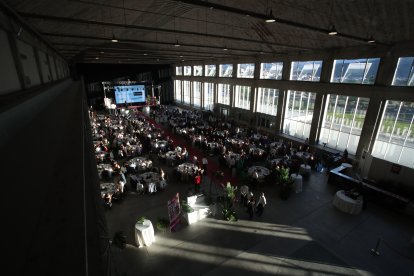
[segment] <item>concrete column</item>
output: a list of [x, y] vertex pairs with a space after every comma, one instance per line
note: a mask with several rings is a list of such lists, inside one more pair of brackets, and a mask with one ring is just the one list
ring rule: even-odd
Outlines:
[[385, 102], [380, 99], [375, 98], [371, 98], [369, 104], [365, 118], [359, 142], [356, 153], [357, 160], [360, 156], [365, 148], [368, 152], [371, 152], [377, 132], [379, 128], [381, 116], [383, 112], [385, 106]]
[[42, 67], [41, 65], [39, 56], [38, 51], [35, 47], [33, 47], [34, 55], [36, 64], [39, 74], [41, 84], [44, 84], [45, 82], [44, 75], [43, 77]]
[[321, 93], [317, 93], [319, 94], [316, 94], [316, 97], [314, 105], [314, 111], [312, 119], [311, 127], [309, 137], [309, 142], [311, 145], [316, 143], [319, 137], [318, 136], [320, 131], [321, 123], [323, 119], [323, 113], [325, 106], [325, 95]]
[[289, 80], [290, 78], [291, 62], [290, 60], [284, 60], [283, 63], [282, 76], [282, 80]]
[[380, 62], [375, 83], [377, 85], [381, 85], [388, 86], [392, 84], [392, 82], [394, 74], [398, 61], [398, 57], [393, 56], [393, 55], [388, 54], [381, 58]]
[[283, 117], [285, 106], [285, 102], [286, 94], [287, 92], [281, 89], [279, 91], [278, 103], [277, 107], [278, 105], [275, 121], [275, 132], [276, 134], [280, 134], [282, 130], [282, 125]]
[[332, 57], [328, 57], [324, 59], [323, 60], [321, 74], [320, 78], [320, 82], [326, 83], [330, 83], [332, 70], [333, 68], [333, 63], [334, 59]]

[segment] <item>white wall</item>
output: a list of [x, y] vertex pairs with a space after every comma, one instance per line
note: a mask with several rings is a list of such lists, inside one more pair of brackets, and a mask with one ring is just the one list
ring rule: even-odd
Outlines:
[[368, 178], [378, 181], [390, 181], [394, 183], [401, 183], [408, 187], [414, 187], [414, 169], [409, 168], [402, 165], [399, 173], [392, 172], [392, 167], [394, 164], [385, 160], [370, 156], [368, 160], [372, 158], [371, 163], [370, 161], [369, 167]]
[[0, 94], [8, 93], [14, 91], [20, 90], [21, 88], [17, 73], [16, 67], [14, 62], [12, 53], [10, 47], [9, 41], [6, 32], [0, 29], [0, 59], [1, 63], [0, 70]]
[[43, 81], [46, 83], [52, 81], [49, 68], [49, 64], [48, 62], [46, 53], [40, 51], [38, 52], [39, 56], [39, 60], [41, 67], [43, 77]]
[[23, 70], [24, 80], [26, 87], [30, 87], [32, 86], [39, 85], [41, 82], [40, 77], [37, 66], [33, 47], [25, 43], [20, 40], [17, 40], [17, 44], [20, 55], [20, 59], [22, 64]]

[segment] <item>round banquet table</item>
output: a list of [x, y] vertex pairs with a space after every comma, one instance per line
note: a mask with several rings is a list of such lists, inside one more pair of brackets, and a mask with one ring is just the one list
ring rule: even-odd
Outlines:
[[177, 171], [182, 174], [191, 176], [194, 175], [198, 168], [195, 164], [191, 163], [182, 163], [184, 164], [180, 164], [177, 168]]
[[311, 173], [311, 167], [310, 165], [302, 164], [300, 166], [299, 173], [304, 176], [309, 176]]
[[346, 195], [344, 190], [339, 190], [335, 195], [334, 199], [333, 200], [333, 205], [340, 210], [346, 213], [353, 214], [359, 214], [362, 210], [363, 203], [363, 199], [360, 195], [356, 200], [351, 198]]
[[128, 162], [131, 167], [139, 169], [139, 170], [143, 170], [148, 169], [152, 167], [152, 161], [144, 157], [135, 157], [128, 161]]
[[155, 240], [154, 229], [152, 224], [150, 220], [146, 219], [141, 223], [137, 222], [135, 225], [135, 239], [138, 247], [146, 246], [150, 246]]
[[264, 180], [264, 178], [270, 174], [269, 168], [268, 170], [267, 168], [260, 166], [253, 166], [248, 169], [248, 175], [253, 176], [254, 171], [257, 170], [259, 178], [259, 180]]

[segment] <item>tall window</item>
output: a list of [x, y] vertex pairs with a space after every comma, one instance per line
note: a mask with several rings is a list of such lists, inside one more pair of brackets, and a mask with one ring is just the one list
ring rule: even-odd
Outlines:
[[276, 115], [277, 111], [277, 107], [279, 94], [279, 90], [277, 89], [265, 88], [259, 88], [258, 92], [257, 111], [257, 112], [272, 115]]
[[414, 169], [414, 130], [413, 126], [414, 114], [414, 102], [391, 101], [387, 101], [386, 104], [377, 136], [375, 142], [372, 153], [373, 156], [406, 166]]
[[237, 85], [236, 87], [235, 96], [235, 107], [250, 110], [250, 101], [251, 87], [249, 86], [241, 86]]
[[196, 107], [201, 107], [201, 82], [193, 82], [193, 105]]
[[192, 74], [195, 76], [202, 76], [202, 66], [200, 65], [195, 65], [197, 66], [193, 66], [194, 73]]
[[319, 82], [320, 78], [321, 71], [322, 65], [322, 61], [293, 61], [291, 64], [291, 69], [290, 80]]
[[212, 77], [216, 76], [216, 65], [205, 65], [205, 76], [208, 77]]
[[333, 66], [331, 78], [331, 82], [338, 83], [345, 83], [368, 84], [374, 84], [376, 77], [380, 60], [379, 58], [372, 58], [368, 59], [363, 59], [341, 60], [335, 60]]
[[230, 85], [228, 84], [218, 84], [218, 103], [229, 105], [230, 105]]
[[309, 136], [313, 114], [316, 95], [315, 93], [297, 91], [289, 90], [287, 94], [286, 101], [286, 106], [284, 118], [284, 123], [283, 132], [289, 135], [304, 139], [308, 138]]
[[231, 64], [220, 64], [219, 67], [219, 77], [232, 77], [233, 69], [233, 65]]
[[254, 77], [254, 73], [255, 65], [254, 63], [249, 63], [247, 64], [238, 64], [237, 77], [240, 78], [252, 78]]
[[213, 110], [214, 106], [214, 83], [204, 83], [204, 109], [207, 110]]
[[178, 76], [182, 76], [183, 72], [183, 67], [181, 66], [177, 67], [176, 68], [176, 75]]
[[348, 153], [355, 154], [357, 149], [369, 102], [369, 98], [362, 98], [349, 96], [335, 95], [328, 95], [324, 114], [319, 143], [325, 145], [330, 148], [341, 150], [347, 149]]
[[191, 76], [191, 66], [184, 66], [184, 76]]
[[283, 62], [274, 62], [272, 63], [261, 63], [261, 67], [260, 76], [261, 79], [270, 79], [281, 80], [282, 78]]
[[190, 92], [191, 86], [191, 82], [189, 81], [183, 81], [183, 103], [186, 104], [190, 105], [191, 101]]
[[175, 80], [175, 85], [174, 98], [175, 102], [177, 102], [181, 103], [181, 81], [179, 80]]
[[400, 57], [398, 61], [397, 68], [396, 68], [393, 80], [392, 85], [399, 86], [414, 86], [414, 57]]

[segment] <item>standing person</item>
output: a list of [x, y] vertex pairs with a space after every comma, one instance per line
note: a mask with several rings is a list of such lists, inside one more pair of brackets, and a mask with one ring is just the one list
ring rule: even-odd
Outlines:
[[204, 175], [207, 175], [207, 169], [208, 161], [206, 157], [203, 157], [202, 160], [203, 171]]
[[255, 200], [253, 196], [251, 196], [248, 201], [247, 204], [247, 211], [249, 215], [249, 219], [252, 220], [253, 218], [254, 211], [255, 205]]
[[194, 180], [195, 190], [194, 188], [195, 192], [195, 193], [199, 193], [200, 192], [201, 180], [201, 176], [199, 172], [197, 172], [195, 177]]
[[264, 208], [265, 205], [267, 204], [266, 199], [263, 191], [262, 193], [258, 200], [256, 207], [256, 213], [259, 217], [263, 214]]

